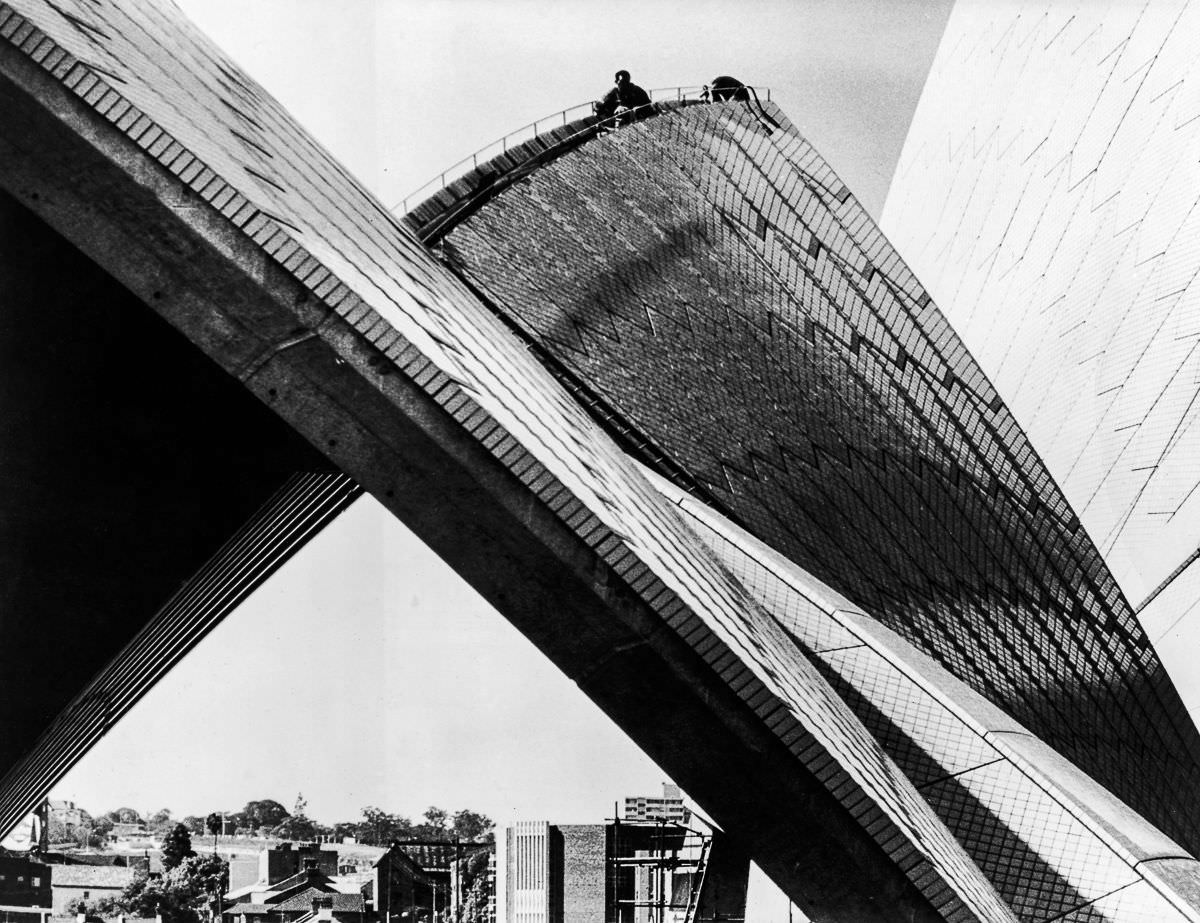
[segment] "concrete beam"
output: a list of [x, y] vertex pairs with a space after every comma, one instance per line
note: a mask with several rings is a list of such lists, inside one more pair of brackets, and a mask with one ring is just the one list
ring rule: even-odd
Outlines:
[[7, 129], [0, 141], [0, 183], [149, 304], [388, 507], [522, 631], [711, 812], [815, 920], [874, 921], [976, 919], [936, 881], [939, 876], [918, 856], [909, 863], [910, 875], [754, 713], [598, 552], [536, 496], [486, 445], [486, 439], [464, 428], [419, 382], [382, 357], [379, 348], [271, 260], [228, 220], [11, 46], [0, 42], [0, 107]]

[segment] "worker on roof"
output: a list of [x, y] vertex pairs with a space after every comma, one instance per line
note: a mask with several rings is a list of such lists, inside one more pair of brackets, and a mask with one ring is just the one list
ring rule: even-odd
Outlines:
[[710, 85], [712, 99], [715, 102], [733, 101], [750, 102], [750, 96], [748, 88], [736, 78], [727, 75], [713, 78]]
[[614, 87], [601, 100], [594, 104], [596, 115], [603, 120], [615, 117], [618, 124], [623, 124], [649, 115], [651, 99], [645, 90], [631, 81], [630, 73], [626, 70], [618, 70], [614, 77]]

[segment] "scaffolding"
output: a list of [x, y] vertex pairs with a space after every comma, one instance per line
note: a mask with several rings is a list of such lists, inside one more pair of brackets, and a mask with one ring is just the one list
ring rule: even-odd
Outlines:
[[610, 840], [606, 850], [607, 923], [739, 923], [744, 916], [724, 914], [715, 906], [702, 913], [702, 896], [712, 853], [713, 833], [666, 819], [637, 821], [613, 819], [608, 826]]

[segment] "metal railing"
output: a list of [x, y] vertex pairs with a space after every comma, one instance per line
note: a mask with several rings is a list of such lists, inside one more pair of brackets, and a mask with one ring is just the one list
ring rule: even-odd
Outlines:
[[[389, 210], [402, 216], [416, 206], [479, 166], [508, 151], [553, 129], [561, 127], [593, 113], [595, 101], [587, 101], [559, 111], [523, 126], [488, 144], [442, 171], [393, 206]], [[648, 91], [652, 102], [695, 100], [708, 101], [709, 86], [697, 86], [657, 88]], [[770, 88], [757, 88], [770, 102]]]

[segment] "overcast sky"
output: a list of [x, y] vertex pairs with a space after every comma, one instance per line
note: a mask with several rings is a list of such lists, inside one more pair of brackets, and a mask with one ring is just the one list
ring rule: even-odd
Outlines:
[[[289, 807], [299, 791], [308, 799], [310, 816], [326, 823], [355, 818], [367, 803], [416, 817], [427, 805], [481, 810], [503, 823], [519, 818], [570, 822], [599, 821], [623, 795], [656, 791], [665, 776], [517, 633], [369, 498], [343, 515], [188, 656], [55, 790], [91, 810], [171, 808], [177, 815], [238, 808], [247, 800], [273, 796]], [[722, 72], [766, 88], [874, 214], [879, 213], [909, 121], [949, 11], [947, 0], [838, 0], [722, 2], [482, 0], [184, 0], [185, 11], [387, 204], [393, 204], [452, 162], [530, 121], [605, 93], [619, 67], [646, 88], [699, 84]]]

